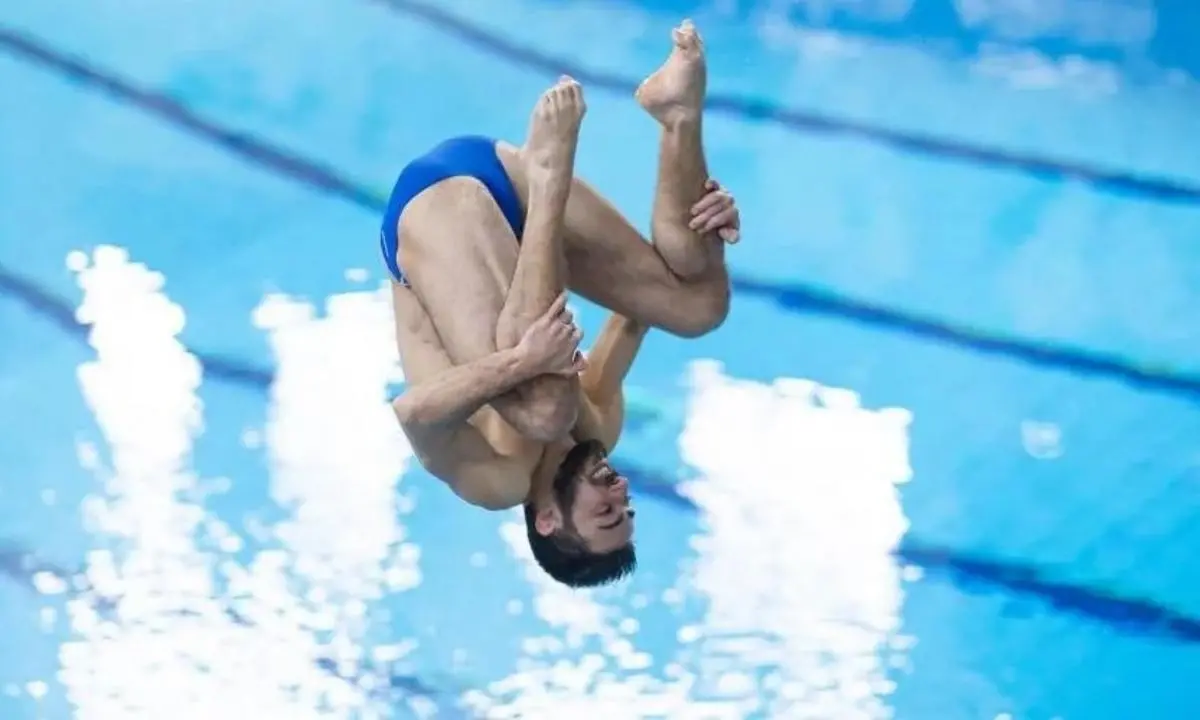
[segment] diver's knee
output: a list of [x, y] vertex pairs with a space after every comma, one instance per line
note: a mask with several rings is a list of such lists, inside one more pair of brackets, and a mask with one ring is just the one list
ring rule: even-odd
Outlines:
[[707, 334], [715, 330], [723, 324], [728, 315], [730, 307], [730, 288], [727, 280], [699, 286], [688, 286], [687, 298], [677, 305], [670, 324], [663, 328], [672, 334], [684, 338], [696, 338]]

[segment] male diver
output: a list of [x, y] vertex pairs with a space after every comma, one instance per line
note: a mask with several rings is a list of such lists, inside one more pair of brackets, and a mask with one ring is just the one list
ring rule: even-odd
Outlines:
[[[452, 138], [408, 165], [397, 179], [381, 229], [382, 253], [391, 272], [398, 344], [408, 386], [392, 406], [422, 465], [468, 503], [494, 511], [524, 504], [529, 540], [535, 559], [554, 579], [576, 588], [604, 584], [627, 575], [636, 565], [628, 484], [606, 460], [621, 432], [624, 407], [622, 384], [648, 328], [656, 327], [682, 337], [696, 337], [719, 327], [728, 312], [730, 291], [723, 244], [738, 241], [739, 214], [731, 196], [708, 178], [700, 137], [706, 75], [702, 42], [693, 25], [686, 21], [673, 31], [674, 46], [666, 62], [638, 88], [636, 100], [661, 126], [659, 164], [649, 243], [611, 204], [574, 175], [574, 156], [585, 105], [581, 85], [564, 76], [537, 101], [523, 147], [478, 137]], [[586, 359], [577, 349], [581, 334], [566, 307], [567, 288], [613, 311]]]

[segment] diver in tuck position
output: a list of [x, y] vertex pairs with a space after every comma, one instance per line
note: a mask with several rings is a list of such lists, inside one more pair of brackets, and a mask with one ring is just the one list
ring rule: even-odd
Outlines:
[[[392, 405], [423, 466], [468, 503], [494, 511], [524, 504], [529, 541], [536, 560], [554, 579], [574, 587], [596, 586], [626, 576], [636, 565], [627, 481], [606, 460], [621, 433], [624, 408], [622, 384], [648, 328], [660, 328], [679, 336], [697, 337], [719, 327], [728, 313], [730, 291], [723, 246], [739, 239], [739, 214], [731, 196], [708, 177], [700, 136], [706, 75], [702, 41], [690, 21], [673, 30], [674, 47], [665, 63], [638, 88], [637, 101], [662, 127], [650, 244], [611, 204], [573, 174], [576, 145], [585, 107], [581, 85], [565, 76], [539, 98], [522, 148], [476, 136], [450, 139], [408, 165], [397, 180], [382, 226], [381, 245], [390, 271], [399, 348], [408, 386]], [[581, 334], [565, 304], [567, 288], [613, 311], [586, 359], [578, 350]]]

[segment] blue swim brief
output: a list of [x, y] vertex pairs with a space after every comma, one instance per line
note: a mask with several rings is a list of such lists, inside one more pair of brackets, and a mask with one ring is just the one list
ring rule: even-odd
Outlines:
[[496, 140], [485, 137], [466, 136], [449, 139], [411, 162], [402, 170], [394, 186], [383, 219], [380, 234], [381, 251], [387, 266], [394, 278], [407, 286], [407, 279], [398, 264], [397, 255], [399, 240], [397, 232], [398, 220], [405, 206], [426, 189], [445, 179], [462, 176], [474, 178], [485, 186], [497, 204], [519, 241], [522, 234], [524, 218], [518, 195], [496, 153]]

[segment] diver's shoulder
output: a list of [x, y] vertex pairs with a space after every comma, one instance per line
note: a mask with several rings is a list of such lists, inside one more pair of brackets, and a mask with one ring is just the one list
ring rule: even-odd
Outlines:
[[419, 458], [427, 471], [449, 486], [454, 493], [467, 503], [486, 510], [499, 511], [522, 505], [528, 496], [533, 476], [542, 456], [541, 448], [526, 447], [522, 453], [490, 453], [484, 458], [473, 453], [444, 455]]

